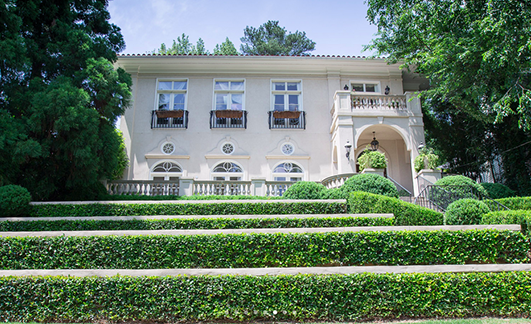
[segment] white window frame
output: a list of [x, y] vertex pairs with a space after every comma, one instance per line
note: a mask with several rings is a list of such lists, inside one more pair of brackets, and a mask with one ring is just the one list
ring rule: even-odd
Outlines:
[[[153, 181], [155, 177], [164, 177], [164, 181], [169, 181], [171, 176], [172, 177], [176, 177], [181, 178], [183, 175], [183, 170], [182, 166], [178, 163], [172, 160], [160, 160], [153, 164], [153, 165], [150, 169], [150, 174], [149, 179]], [[167, 162], [175, 164], [181, 169], [181, 172], [154, 172], [155, 167], [166, 162]]]
[[[162, 78], [158, 79], [157, 78], [156, 87], [155, 110], [159, 110], [159, 102], [160, 98], [159, 94], [170, 94], [169, 109], [167, 110], [173, 110], [174, 104], [174, 96], [171, 94], [184, 94], [185, 100], [183, 110], [186, 111], [187, 109], [188, 96], [189, 80], [188, 78]], [[186, 89], [182, 90], [159, 90], [159, 82], [186, 82]]]
[[[306, 173], [304, 169], [301, 165], [297, 163], [292, 161], [286, 160], [287, 161], [282, 161], [274, 165], [274, 166], [271, 171], [271, 179], [273, 179], [273, 181], [292, 181], [290, 182], [304, 181], [306, 177]], [[285, 163], [289, 163], [296, 166], [301, 169], [302, 173], [285, 173], [274, 172], [275, 169], [279, 166]], [[285, 180], [278, 180], [276, 179], [280, 177], [284, 177], [288, 179]], [[292, 180], [292, 178], [301, 178], [298, 180]]]
[[[351, 92], [356, 94], [373, 95], [380, 95], [382, 94], [382, 90], [381, 81], [369, 80], [361, 80], [355, 79], [349, 81]], [[374, 92], [367, 92], [366, 90], [366, 86], [367, 84], [376, 85], [377, 87], [376, 91]], [[352, 84], [363, 84], [363, 91], [354, 91]]]
[[[275, 112], [275, 95], [279, 95], [284, 94], [284, 111], [289, 111], [289, 95], [293, 95], [298, 94], [298, 111], [303, 112], [303, 83], [302, 79], [271, 79], [270, 82], [271, 97], [270, 98], [270, 110]], [[287, 83], [299, 83], [300, 87], [300, 90], [287, 90]], [[274, 90], [274, 83], [286, 83], [286, 90]]]
[[[224, 161], [219, 161], [215, 163], [210, 172], [211, 181], [212, 180], [217, 180], [214, 178], [219, 177], [224, 177], [224, 181], [242, 181], [244, 178], [245, 171], [243, 167], [238, 163], [234, 161], [228, 160], [222, 160]], [[232, 163], [238, 166], [242, 171], [243, 172], [214, 172], [214, 169], [219, 165], [224, 163]], [[230, 177], [237, 177], [240, 179], [238, 180], [230, 180]], [[218, 180], [221, 181], [223, 180]]]
[[[213, 97], [212, 110], [216, 110], [216, 94], [225, 93], [229, 94], [227, 105], [227, 110], [230, 110], [230, 104], [228, 104], [232, 102], [232, 94], [242, 94], [242, 107], [241, 112], [246, 110], [245, 104], [246, 98], [245, 94], [246, 90], [246, 78], [236, 78], [232, 79], [213, 79]], [[229, 82], [229, 90], [216, 90], [216, 82]], [[243, 90], [230, 90], [230, 82], [243, 82]]]

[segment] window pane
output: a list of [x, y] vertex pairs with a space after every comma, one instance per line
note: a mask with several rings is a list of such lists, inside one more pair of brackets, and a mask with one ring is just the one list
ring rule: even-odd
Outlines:
[[216, 94], [216, 110], [226, 110], [227, 108], [227, 104], [228, 94]]
[[164, 177], [153, 177], [153, 180], [156, 181], [164, 181], [165, 180]]
[[299, 178], [291, 177], [290, 180], [291, 181], [293, 182], [302, 181], [302, 178]]
[[286, 181], [286, 177], [274, 177], [274, 181]]
[[366, 92], [376, 92], [376, 84], [366, 84], [365, 86]]
[[231, 90], [244, 90], [244, 83], [243, 81], [239, 82], [233, 82], [235, 81], [231, 82]]
[[242, 106], [243, 96], [242, 94], [232, 94], [231, 97], [231, 101], [232, 101], [231, 105], [231, 109], [236, 110], [242, 110]]
[[289, 110], [292, 111], [298, 111], [299, 105], [298, 98], [300, 97], [297, 95], [289, 95]]
[[216, 81], [215, 88], [215, 90], [228, 90], [229, 88], [229, 82], [227, 81]]
[[171, 181], [175, 181], [179, 180], [179, 177], [169, 177], [170, 182]]
[[168, 110], [169, 108], [170, 94], [159, 94], [159, 102], [158, 109], [161, 110]]
[[230, 180], [233, 181], [241, 181], [241, 177], [230, 177]]
[[274, 110], [277, 111], [284, 111], [284, 95], [275, 95], [274, 98]]
[[173, 110], [184, 110], [185, 100], [185, 94], [174, 94], [174, 103]]
[[225, 180], [225, 177], [214, 177], [214, 180], [222, 181]]
[[287, 90], [292, 91], [296, 91], [300, 90], [299, 87], [300, 83], [288, 83], [287, 86]]
[[280, 91], [285, 90], [285, 83], [283, 82], [281, 83], [274, 83], [274, 90]]
[[364, 91], [363, 86], [363, 84], [352, 84], [352, 88], [354, 91], [358, 91], [362, 92]]
[[186, 90], [187, 88], [187, 82], [185, 81], [176, 81], [175, 80], [173, 89], [176, 90]]
[[158, 89], [161, 90], [171, 90], [172, 88], [172, 82], [170, 81], [165, 81], [163, 82], [159, 82], [159, 84]]

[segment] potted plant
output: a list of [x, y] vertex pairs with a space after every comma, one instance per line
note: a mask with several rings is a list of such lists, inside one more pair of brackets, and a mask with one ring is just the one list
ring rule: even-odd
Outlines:
[[295, 118], [299, 118], [301, 112], [299, 111], [273, 111], [273, 117], [281, 119], [282, 118], [289, 118], [293, 119]]
[[360, 171], [366, 171], [366, 169], [376, 169], [375, 171], [383, 174], [383, 170], [387, 167], [387, 160], [384, 154], [380, 152], [370, 150], [368, 146], [365, 153], [360, 156], [357, 161], [359, 165]]
[[434, 154], [432, 149], [428, 149], [426, 146], [419, 151], [419, 156], [416, 157], [414, 161], [414, 167], [416, 172], [418, 173], [422, 170], [435, 170], [437, 167], [439, 163], [439, 159], [438, 155]]
[[156, 112], [157, 118], [182, 118], [184, 114], [184, 110], [157, 110]]
[[233, 110], [227, 109], [229, 110], [216, 110], [216, 117], [219, 118], [242, 118], [243, 114], [243, 111], [239, 110]]

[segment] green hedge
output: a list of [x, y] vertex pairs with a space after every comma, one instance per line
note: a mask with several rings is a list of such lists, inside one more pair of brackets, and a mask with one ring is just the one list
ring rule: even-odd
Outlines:
[[352, 192], [348, 199], [349, 213], [393, 213], [395, 217], [395, 225], [442, 225], [444, 221], [443, 214], [430, 209], [426, 208], [410, 203], [405, 202], [397, 198], [388, 197], [364, 192]]
[[483, 224], [517, 224], [521, 225], [522, 232], [528, 234], [526, 235], [531, 235], [531, 211], [527, 210], [517, 210], [513, 211], [503, 211], [491, 212], [483, 215], [481, 222]]
[[238, 276], [115, 277], [0, 277], [0, 317], [2, 321], [76, 322], [81, 321], [92, 322], [139, 321], [152, 322], [253, 321], [258, 320], [277, 321], [355, 321], [436, 318], [453, 318], [490, 316], [503, 317], [527, 317], [531, 315], [531, 272], [507, 272], [503, 273], [411, 274], [373, 274], [369, 273], [346, 275]]
[[282, 234], [240, 234], [153, 236], [35, 237], [10, 237], [0, 238], [0, 269], [92, 269], [96, 268], [123, 269], [222, 268], [294, 267], [368, 265], [462, 264], [467, 262], [516, 263], [529, 261], [529, 241], [521, 232], [489, 230], [474, 230], [470, 231], [409, 231], [387, 232], [349, 232]]
[[510, 197], [512, 198], [508, 198], [496, 199], [498, 202], [513, 210], [531, 210], [531, 197]]
[[106, 195], [105, 197], [99, 200], [114, 200], [112, 201], [121, 200], [272, 200], [285, 199], [285, 198], [274, 196], [276, 197], [260, 196], [238, 195], [206, 195], [202, 196], [198, 195], [187, 196], [167, 195], [156, 195], [152, 196], [142, 195]]
[[310, 218], [272, 218], [250, 219], [203, 218], [191, 219], [171, 219], [149, 220], [65, 220], [51, 221], [47, 220], [31, 221], [8, 221], [0, 222], [0, 231], [82, 231], [105, 230], [159, 230], [182, 229], [215, 229], [256, 228], [294, 228], [327, 227], [368, 226], [394, 226], [394, 218], [385, 218], [381, 217], [371, 218], [356, 217], [324, 218], [308, 217]]
[[280, 202], [258, 203], [244, 202], [202, 203], [162, 203], [128, 204], [109, 203], [101, 204], [54, 204], [32, 205], [29, 216], [39, 217], [62, 216], [126, 216], [149, 215], [229, 215], [264, 214], [268, 215], [283, 214], [334, 214], [346, 212], [346, 203], [334, 202], [301, 202], [284, 203]]

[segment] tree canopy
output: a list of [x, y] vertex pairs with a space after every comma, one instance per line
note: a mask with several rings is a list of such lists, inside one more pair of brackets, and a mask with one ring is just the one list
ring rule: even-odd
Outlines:
[[436, 95], [477, 118], [502, 121], [505, 116], [516, 115], [521, 128], [531, 130], [531, 1], [507, 0], [502, 1], [488, 0], [467, 1], [459, 0], [438, 1], [434, 0], [368, 0], [368, 20], [379, 27], [377, 37], [367, 48], [377, 51], [378, 55], [385, 55], [392, 63], [402, 59], [406, 64], [415, 66], [416, 71], [429, 78], [431, 85], [428, 95]]
[[125, 47], [119, 27], [109, 23], [108, 0], [0, 0], [0, 16], [3, 23], [0, 29], [0, 140], [0, 184], [18, 184], [27, 188], [36, 200], [92, 197], [101, 187], [99, 180], [111, 177], [120, 165], [121, 136], [114, 128], [114, 123], [128, 105], [130, 94], [131, 78], [123, 69], [114, 70], [112, 63], [117, 59], [116, 53]]
[[270, 21], [256, 28], [247, 26], [244, 30], [244, 36], [240, 39], [242, 43], [240, 50], [243, 54], [256, 55], [309, 55], [309, 52], [315, 50], [315, 43], [307, 37], [305, 32], [287, 33], [285, 28], [279, 26], [279, 21]]
[[158, 50], [153, 51], [153, 54], [180, 55], [187, 54], [209, 54], [208, 50], [206, 50], [204, 42], [200, 37], [195, 45], [189, 41], [189, 36], [184, 33], [175, 40], [174, 39], [172, 45], [169, 49], [163, 42]]
[[213, 54], [222, 55], [239, 55], [239, 54], [233, 43], [230, 41], [228, 37], [227, 38], [221, 45], [219, 44], [218, 43], [214, 49]]

